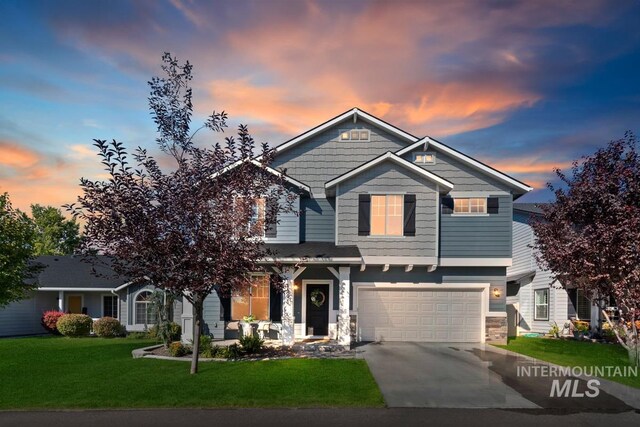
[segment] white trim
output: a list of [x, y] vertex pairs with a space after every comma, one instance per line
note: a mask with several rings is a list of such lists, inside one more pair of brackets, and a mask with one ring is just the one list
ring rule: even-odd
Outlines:
[[338, 272], [334, 267], [330, 266], [326, 268], [339, 280], [340, 278], [340, 276]]
[[[140, 326], [144, 327], [145, 323], [137, 323], [137, 311], [136, 306], [138, 297], [141, 293], [146, 292], [153, 293], [153, 291], [145, 287], [139, 290], [134, 294], [132, 302], [133, 304], [132, 308], [131, 325], [129, 326]], [[147, 326], [152, 326], [156, 324], [152, 323], [146, 323], [146, 327]], [[147, 313], [145, 313], [145, 320], [147, 317]], [[146, 304], [150, 304], [148, 301]]]
[[[436, 152], [418, 151], [412, 153], [412, 162], [416, 164], [431, 165], [435, 165], [436, 163]], [[417, 156], [419, 155], [425, 157], [429, 155], [432, 156], [432, 161], [428, 162], [424, 161], [420, 162], [417, 161]]]
[[[302, 334], [298, 338], [329, 338], [331, 330], [331, 322], [333, 307], [333, 286], [334, 282], [333, 279], [302, 279], [301, 300], [302, 301], [301, 308], [301, 318]], [[315, 285], [315, 284], [324, 285], [328, 285], [329, 290], [329, 294], [327, 297], [328, 310], [327, 331], [327, 336], [311, 335], [307, 335], [306, 316], [306, 308], [307, 286], [308, 284]]]
[[440, 218], [442, 209], [441, 205], [440, 196], [439, 185], [436, 186], [435, 202], [435, 234], [434, 257], [437, 259], [439, 255], [439, 246], [440, 224]]
[[[265, 165], [265, 169], [270, 173], [279, 177], [283, 177], [286, 181], [292, 184], [309, 193], [311, 193], [310, 187], [295, 179], [291, 177], [287, 176], [283, 174], [279, 171], [275, 169]], [[210, 178], [214, 178], [238, 166], [243, 163], [248, 161], [257, 166], [261, 168], [264, 166], [256, 159], [242, 159], [244, 160], [239, 160], [225, 167], [219, 171], [212, 174]]]
[[104, 308], [104, 297], [115, 297], [116, 299], [116, 305], [117, 315], [115, 318], [119, 320], [120, 318], [120, 298], [117, 294], [109, 293], [104, 293], [100, 295], [101, 313], [101, 317], [105, 317]]
[[419, 139], [398, 128], [388, 124], [375, 117], [356, 108], [353, 108], [330, 120], [282, 144], [275, 148], [275, 152], [278, 153], [283, 151], [313, 136], [322, 132], [340, 122], [349, 118], [353, 115], [354, 118], [359, 117], [369, 122], [382, 128], [391, 133], [401, 137], [411, 142], [415, 142]]
[[334, 219], [335, 245], [337, 246], [339, 243], [339, 189], [339, 183], [336, 187], [335, 200], [335, 215]]
[[396, 155], [401, 156], [415, 149], [425, 142], [436, 149], [446, 153], [451, 156], [477, 169], [495, 177], [500, 180], [510, 185], [526, 192], [530, 192], [534, 189], [527, 185], [523, 184], [501, 172], [495, 170], [468, 156], [458, 152], [427, 136], [411, 145], [400, 150], [395, 153]]
[[362, 260], [362, 257], [355, 257], [333, 258], [332, 257], [326, 258], [318, 258], [292, 257], [284, 258], [274, 257], [276, 258], [264, 259], [257, 261], [262, 264], [267, 264], [276, 261], [288, 263], [294, 263], [303, 262], [307, 264], [332, 264], [339, 263], [356, 264], [360, 264]]
[[447, 188], [449, 192], [455, 186], [450, 182], [404, 159], [389, 151], [386, 153], [348, 172], [325, 183], [325, 190], [330, 188], [339, 183], [345, 181], [358, 174], [387, 160], [391, 160], [397, 164], [415, 172], [415, 173]]
[[486, 317], [505, 318], [507, 317], [507, 312], [496, 312], [490, 311], [486, 313]]
[[489, 312], [489, 299], [490, 283], [448, 283], [444, 284], [428, 283], [413, 283], [367, 282], [352, 282], [354, 290], [353, 302], [354, 310], [357, 314], [358, 309], [359, 289], [406, 289], [411, 290], [415, 289], [426, 290], [441, 290], [445, 291], [450, 290], [480, 290], [482, 294], [481, 297], [481, 320], [480, 343], [485, 343], [486, 339], [486, 317], [503, 317], [501, 312]]
[[439, 262], [439, 266], [448, 267], [462, 267], [466, 266], [471, 267], [471, 266], [488, 267], [508, 267], [512, 266], [512, 258], [440, 258]]
[[84, 294], [75, 294], [71, 293], [69, 294], [65, 294], [65, 311], [69, 311], [69, 297], [75, 297], [79, 296], [81, 298], [81, 302], [80, 313], [77, 314], [82, 314], [82, 308], [86, 307], [85, 306], [85, 303]]
[[114, 289], [113, 290], [113, 291], [118, 292], [124, 289], [134, 283], [134, 281], [130, 281]]
[[411, 264], [415, 266], [430, 265], [437, 264], [437, 257], [427, 257], [415, 256], [411, 257], [393, 256], [363, 256], [362, 259], [364, 264], [369, 265], [378, 265], [405, 266]]
[[62, 287], [55, 287], [49, 288], [45, 287], [41, 287], [36, 290], [45, 292], [48, 291], [55, 291], [78, 292], [110, 292], [114, 288], [84, 288]]
[[457, 191], [453, 190], [448, 194], [453, 198], [484, 198], [504, 196], [511, 196], [511, 194], [505, 191], [495, 190], [497, 191]]

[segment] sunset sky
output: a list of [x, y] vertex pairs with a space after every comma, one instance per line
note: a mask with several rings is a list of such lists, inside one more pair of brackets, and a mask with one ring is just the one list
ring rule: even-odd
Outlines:
[[[553, 179], [552, 167], [568, 168], [572, 160], [624, 135], [625, 130], [640, 132], [640, 1], [623, 1], [424, 2], [412, 1], [150, 1], [2, 1], [0, 10], [0, 192], [8, 191], [15, 206], [26, 210], [31, 203], [61, 205], [76, 200], [80, 176], [96, 178], [103, 172], [91, 144], [93, 138], [122, 140], [128, 146], [154, 147], [155, 129], [147, 108], [148, 79], [160, 73], [160, 57], [165, 50], [194, 63], [194, 99], [198, 123], [211, 109], [228, 111], [232, 127], [245, 122], [258, 140], [278, 144], [350, 108], [359, 107], [415, 135], [429, 135], [536, 187], [520, 201], [538, 201], [550, 199], [543, 183]], [[211, 133], [200, 136], [201, 145], [223, 138]]]

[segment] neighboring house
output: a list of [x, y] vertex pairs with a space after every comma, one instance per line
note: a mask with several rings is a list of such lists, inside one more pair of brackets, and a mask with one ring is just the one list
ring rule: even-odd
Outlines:
[[[84, 313], [95, 319], [106, 316], [117, 318], [130, 331], [139, 331], [145, 329], [145, 319], [148, 325], [153, 324], [153, 318], [149, 309], [148, 297], [154, 288], [148, 285], [129, 283], [121, 279], [116, 279], [113, 271], [103, 262], [108, 263], [108, 258], [101, 256], [101, 263], [94, 267], [98, 275], [92, 274], [92, 265], [75, 256], [40, 256], [35, 261], [44, 267], [38, 277], [39, 286], [31, 298], [10, 304], [6, 307], [0, 309], [0, 336], [34, 335], [46, 332], [40, 323], [42, 313], [47, 310], [57, 310], [73, 313]], [[179, 324], [182, 312], [182, 302], [178, 302], [174, 308], [174, 320]]]
[[507, 308], [509, 336], [513, 336], [529, 333], [548, 333], [554, 322], [562, 329], [567, 320], [580, 320], [589, 321], [592, 327], [599, 327], [599, 311], [583, 293], [575, 289], [566, 289], [557, 281], [553, 281], [551, 272], [540, 268], [536, 261], [533, 246], [535, 238], [530, 222], [533, 218], [542, 212], [539, 205], [531, 203], [515, 203], [513, 207], [513, 265], [507, 269]]
[[[272, 290], [265, 276], [257, 275], [251, 293], [220, 299], [215, 294], [206, 299], [205, 323], [215, 338], [237, 336], [237, 322], [248, 314], [280, 324], [283, 342], [289, 345], [297, 339], [328, 337], [346, 345], [352, 340], [365, 341], [481, 342], [490, 341], [505, 342], [507, 334], [506, 309], [507, 268], [512, 265], [512, 202], [532, 188], [430, 137], [418, 138], [359, 109], [354, 108], [276, 147], [273, 174], [286, 169], [291, 190], [299, 194], [297, 202], [302, 215], [282, 214], [277, 224], [266, 225], [264, 240], [277, 254], [285, 281], [284, 292]], [[184, 300], [183, 339], [191, 338], [192, 306]], [[257, 221], [267, 200], [256, 203]], [[273, 271], [273, 260], [263, 260], [267, 271]]]

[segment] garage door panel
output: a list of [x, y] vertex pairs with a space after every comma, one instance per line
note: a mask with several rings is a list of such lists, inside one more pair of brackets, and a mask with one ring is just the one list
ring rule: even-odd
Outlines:
[[460, 291], [436, 290], [360, 289], [358, 296], [358, 327], [361, 340], [436, 342], [479, 342], [481, 337], [482, 306], [481, 301], [482, 291]]

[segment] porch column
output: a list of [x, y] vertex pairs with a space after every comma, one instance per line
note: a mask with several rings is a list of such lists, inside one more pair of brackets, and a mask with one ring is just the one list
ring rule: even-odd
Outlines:
[[283, 345], [293, 345], [295, 337], [294, 332], [295, 325], [294, 322], [294, 271], [293, 267], [286, 267], [282, 269], [282, 274], [284, 281], [284, 288], [282, 294], [282, 339]]
[[349, 346], [351, 338], [350, 329], [350, 314], [349, 306], [350, 294], [350, 266], [339, 266], [339, 301], [337, 338], [340, 345]]
[[58, 294], [58, 307], [59, 311], [64, 312], [64, 291], [59, 291]]
[[181, 341], [186, 344], [194, 339], [193, 332], [193, 305], [183, 296], [182, 304], [181, 327], [182, 328]]

